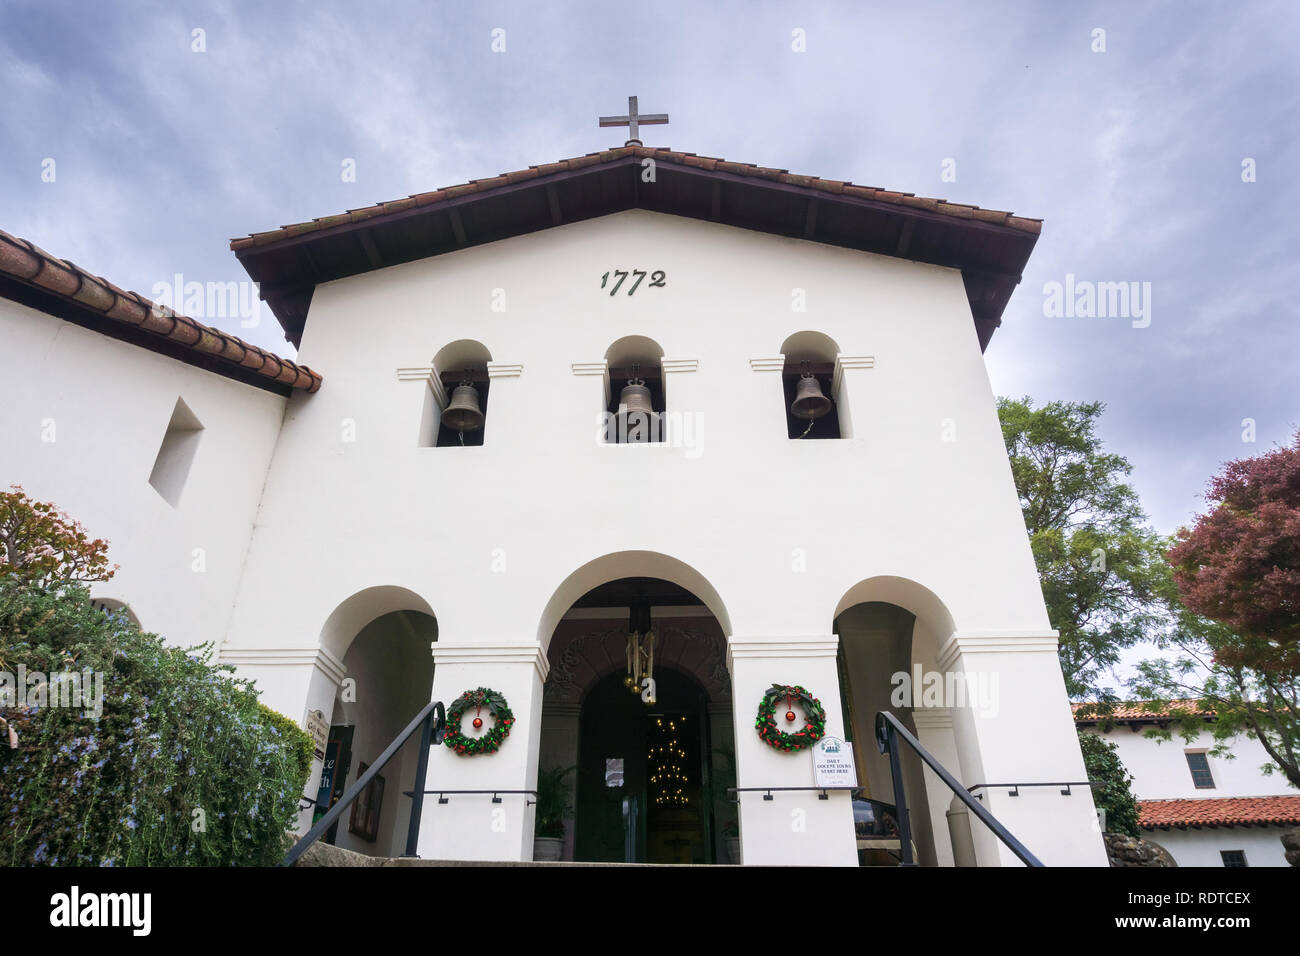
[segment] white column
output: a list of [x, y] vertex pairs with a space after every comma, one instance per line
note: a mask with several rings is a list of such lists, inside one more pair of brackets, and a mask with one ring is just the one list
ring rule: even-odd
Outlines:
[[[945, 708], [918, 708], [912, 710], [911, 715], [919, 742], [951, 773], [961, 782], [963, 776], [955, 739], [951, 712]], [[954, 866], [951, 841], [949, 835], [946, 813], [954, 794], [929, 767], [916, 758], [914, 762], [921, 764], [935, 855], [935, 863], [940, 866]]]
[[[496, 753], [462, 757], [444, 745], [431, 747], [426, 789], [471, 790], [523, 790], [535, 787], [540, 738], [543, 684], [549, 664], [539, 642], [489, 643], [441, 640], [432, 645], [435, 667], [432, 696], [449, 707], [463, 692], [485, 686], [503, 694], [516, 719], [510, 734]], [[448, 795], [448, 804], [439, 804], [436, 794], [424, 797], [417, 855], [424, 859], [455, 860], [525, 861], [532, 860], [535, 812], [529, 795], [503, 793], [500, 803], [493, 803], [491, 794]], [[473, 716], [472, 712], [465, 717], [466, 728]]]
[[[1082, 782], [1086, 775], [1059, 663], [1056, 633], [958, 632], [950, 637], [937, 656], [940, 671], [964, 675], [966, 688], [984, 686], [987, 696], [983, 701], [970, 699], [952, 711], [955, 739], [966, 786], [988, 783]], [[1090, 788], [1076, 785], [1068, 797], [1057, 787], [1021, 787], [1018, 796], [1012, 797], [1006, 788], [980, 789], [984, 804], [1007, 829], [1046, 865], [1108, 866]], [[973, 816], [972, 828], [979, 865], [1022, 865], [1018, 859]]]
[[[323, 647], [264, 648], [223, 647], [220, 653], [220, 662], [235, 665], [237, 676], [255, 681], [265, 705], [297, 722], [305, 730], [308, 711], [320, 710], [327, 724], [331, 721], [335, 698], [346, 671], [341, 661]], [[319, 784], [323, 761], [314, 757], [303, 795], [315, 798]], [[301, 836], [310, 828], [315, 807], [309, 806], [299, 814], [297, 832]]]
[[[739, 787], [813, 787], [815, 782], [811, 752], [781, 753], [761, 741], [754, 728], [756, 713], [765, 691], [773, 684], [801, 685], [820, 701], [827, 715], [826, 734], [844, 738], [844, 731], [836, 662], [838, 639], [832, 634], [788, 636], [732, 636], [728, 642], [728, 663], [732, 680]], [[823, 802], [812, 789], [794, 792], [773, 792], [771, 802], [761, 793], [741, 793], [740, 824], [744, 864], [840, 865], [856, 866], [857, 860], [850, 796], [845, 792], [833, 792]]]

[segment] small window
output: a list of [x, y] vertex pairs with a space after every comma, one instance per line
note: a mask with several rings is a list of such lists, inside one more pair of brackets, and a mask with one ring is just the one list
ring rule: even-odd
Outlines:
[[780, 347], [784, 361], [781, 377], [788, 438], [794, 440], [838, 439], [850, 436], [846, 416], [842, 419], [839, 408], [843, 400], [843, 383], [836, 381], [836, 363], [840, 350], [838, 344], [824, 333], [807, 330], [788, 336]]
[[182, 399], [178, 398], [176, 402], [148, 481], [162, 497], [174, 508], [178, 507], [190, 469], [194, 459], [203, 426]]
[[604, 407], [601, 414], [600, 441], [604, 444], [630, 444], [659, 443], [665, 441], [666, 384], [662, 364], [664, 350], [656, 341], [640, 335], [630, 335], [617, 340], [605, 351], [606, 385]]
[[1247, 867], [1248, 865], [1243, 850], [1221, 850], [1220, 854], [1224, 867]]
[[1215, 785], [1208, 762], [1208, 758], [1206, 752], [1187, 752], [1185, 756], [1193, 778], [1194, 786], [1198, 789], [1214, 789]]

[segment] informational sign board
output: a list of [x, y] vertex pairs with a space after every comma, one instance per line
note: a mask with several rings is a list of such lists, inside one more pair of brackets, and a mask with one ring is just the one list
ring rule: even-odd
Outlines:
[[329, 732], [329, 724], [320, 710], [314, 710], [307, 713], [306, 724], [306, 729], [312, 738], [316, 758], [323, 759], [325, 755], [325, 750]]
[[852, 748], [852, 744], [835, 737], [827, 736], [818, 741], [812, 748], [814, 767], [815, 785], [819, 787], [853, 787], [858, 785], [856, 769]]

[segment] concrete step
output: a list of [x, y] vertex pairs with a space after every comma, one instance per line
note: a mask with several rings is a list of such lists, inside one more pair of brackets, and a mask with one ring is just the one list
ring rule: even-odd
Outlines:
[[309, 847], [293, 865], [297, 867], [575, 867], [599, 867], [712, 868], [729, 865], [723, 864], [650, 864], [559, 862], [450, 861], [400, 857], [396, 858], [371, 856], [318, 842]]

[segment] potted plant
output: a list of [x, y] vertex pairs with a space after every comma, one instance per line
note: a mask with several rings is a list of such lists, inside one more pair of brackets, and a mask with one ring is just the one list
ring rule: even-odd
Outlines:
[[546, 862], [561, 860], [564, 834], [564, 816], [567, 811], [568, 787], [564, 780], [575, 767], [557, 768], [539, 771], [536, 789], [537, 793], [535, 833], [534, 860]]

